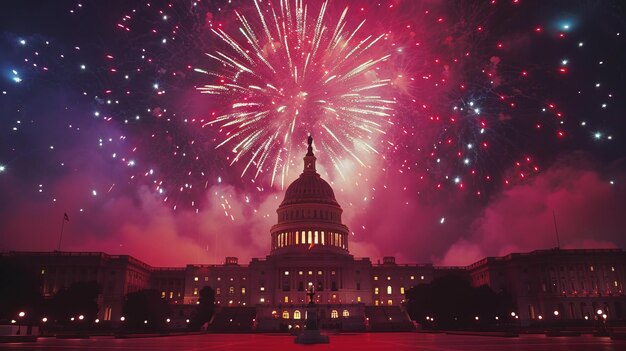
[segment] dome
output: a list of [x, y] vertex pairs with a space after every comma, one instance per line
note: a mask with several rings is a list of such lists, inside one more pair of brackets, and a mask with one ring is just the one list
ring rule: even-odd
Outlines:
[[284, 199], [280, 206], [302, 203], [317, 203], [334, 205], [338, 206], [333, 190], [329, 184], [316, 173], [305, 173], [300, 174], [300, 177], [290, 184], [286, 191]]
[[277, 210], [277, 222], [271, 229], [271, 255], [288, 254], [292, 255], [313, 254], [348, 254], [348, 228], [342, 223], [341, 218], [343, 210], [336, 200], [333, 189], [316, 171], [315, 165], [316, 159], [312, 147], [312, 137], [308, 137], [308, 151], [304, 158], [304, 168], [302, 174], [288, 186], [283, 200]]

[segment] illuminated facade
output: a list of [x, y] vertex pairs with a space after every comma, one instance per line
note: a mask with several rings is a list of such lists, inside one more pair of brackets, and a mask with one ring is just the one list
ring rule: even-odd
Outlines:
[[[270, 230], [271, 240], [269, 256], [253, 259], [247, 264], [239, 264], [237, 257], [226, 257], [224, 264], [206, 265], [189, 264], [185, 267], [155, 268], [128, 256], [114, 256], [101, 253], [29, 253], [9, 252], [2, 255], [39, 269], [44, 277], [42, 291], [46, 297], [76, 281], [96, 280], [104, 289], [98, 302], [100, 307], [99, 317], [114, 324], [121, 318], [124, 296], [130, 292], [148, 288], [155, 289], [173, 306], [177, 306], [178, 312], [175, 318], [186, 320], [197, 304], [200, 290], [207, 285], [214, 289], [218, 313], [236, 315], [242, 310], [248, 311], [249, 323], [259, 330], [275, 330], [304, 325], [308, 291], [313, 286], [322, 327], [349, 329], [377, 328], [398, 330], [407, 327], [408, 317], [401, 308], [406, 290], [421, 283], [429, 283], [434, 277], [455, 274], [468, 277], [474, 286], [487, 285], [497, 292], [505, 290], [511, 293], [517, 305], [520, 321], [526, 323], [547, 318], [557, 310], [561, 319], [590, 319], [599, 308], [608, 313], [608, 319], [624, 319], [626, 268], [626, 253], [621, 250], [541, 250], [528, 253], [486, 258], [466, 267], [435, 267], [431, 264], [398, 265], [393, 257], [385, 257], [382, 263], [372, 263], [369, 258], [356, 258], [349, 253], [349, 230], [342, 222], [342, 208], [336, 200], [332, 188], [317, 172], [310, 138], [302, 174], [287, 189], [283, 200], [277, 210], [277, 222]], [[233, 319], [227, 315], [213, 320], [223, 321], [226, 330]]]

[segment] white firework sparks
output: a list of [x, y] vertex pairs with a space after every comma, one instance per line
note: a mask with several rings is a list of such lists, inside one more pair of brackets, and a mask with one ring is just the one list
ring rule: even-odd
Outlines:
[[259, 1], [254, 0], [257, 18], [251, 21], [237, 11], [240, 38], [236, 38], [221, 29], [212, 29], [213, 33], [226, 44], [223, 49], [206, 55], [217, 63], [212, 70], [195, 69], [212, 77], [218, 82], [198, 88], [202, 93], [216, 95], [229, 101], [226, 110], [206, 125], [218, 125], [227, 135], [217, 147], [231, 145], [235, 155], [231, 163], [247, 159], [242, 176], [254, 165], [256, 169], [255, 177], [265, 170], [270, 170], [272, 184], [279, 175], [283, 186], [292, 158], [292, 149], [300, 156], [300, 146], [308, 133], [315, 135], [318, 146], [341, 174], [340, 161], [348, 155], [362, 165], [359, 153], [377, 153], [373, 140], [378, 139], [372, 134], [384, 134], [391, 121], [393, 99], [384, 97], [383, 91], [391, 81], [378, 77], [377, 68], [389, 58], [390, 54], [380, 53], [385, 34], [360, 36], [365, 20], [348, 30], [347, 6], [334, 26], [329, 24], [328, 1], [322, 3], [316, 16], [311, 14], [310, 7], [302, 0], [289, 1], [281, 0], [278, 9], [268, 5], [263, 9]]

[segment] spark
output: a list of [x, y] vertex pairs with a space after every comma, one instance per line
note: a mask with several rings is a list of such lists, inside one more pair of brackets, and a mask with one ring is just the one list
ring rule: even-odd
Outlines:
[[390, 80], [379, 78], [376, 69], [391, 57], [379, 49], [385, 34], [376, 36], [361, 34], [365, 20], [349, 31], [347, 17], [348, 8], [344, 9], [338, 21], [332, 23], [327, 12], [328, 1], [322, 3], [318, 13], [314, 14], [306, 3], [299, 1], [293, 7], [288, 0], [262, 9], [262, 3], [254, 0], [257, 19], [252, 20], [235, 10], [235, 14], [241, 24], [240, 39], [218, 28], [211, 31], [228, 46], [226, 50], [207, 53], [208, 57], [219, 64], [221, 71], [195, 69], [195, 71], [219, 78], [219, 84], [207, 84], [199, 88], [201, 92], [233, 102], [229, 109], [204, 125], [215, 125], [229, 132], [218, 148], [230, 143], [235, 156], [230, 164], [246, 159], [242, 176], [252, 167], [256, 168], [254, 178], [269, 170], [272, 185], [279, 177], [282, 187], [291, 163], [301, 150], [298, 145], [304, 141], [307, 134], [315, 133], [317, 147], [330, 157], [336, 170], [341, 174], [339, 163], [345, 154], [364, 166], [359, 154], [379, 154], [372, 140], [385, 134], [387, 127], [386, 119], [392, 115], [394, 101], [383, 96], [381, 89], [390, 85]]

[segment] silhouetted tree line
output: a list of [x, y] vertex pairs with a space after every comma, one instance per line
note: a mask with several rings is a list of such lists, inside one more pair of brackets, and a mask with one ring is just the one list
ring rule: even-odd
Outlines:
[[516, 310], [511, 295], [504, 291], [497, 293], [487, 286], [472, 287], [469, 281], [459, 276], [451, 275], [435, 279], [429, 284], [420, 284], [408, 290], [405, 295], [407, 303], [406, 308], [411, 318], [419, 323], [426, 329], [469, 329], [511, 325], [515, 324], [515, 318], [510, 314]]
[[[0, 323], [8, 323], [12, 320], [16, 320], [22, 325], [39, 325], [43, 317], [47, 318], [46, 326], [48, 329], [57, 328], [77, 330], [93, 328], [96, 317], [102, 319], [98, 314], [99, 307], [97, 301], [102, 289], [96, 281], [72, 283], [68, 288], [63, 288], [50, 297], [44, 298], [42, 294], [42, 276], [41, 272], [33, 268], [22, 265], [13, 264], [0, 257]], [[171, 316], [170, 306], [167, 301], [160, 296], [159, 292], [153, 289], [147, 289], [127, 294], [123, 306], [124, 324], [131, 331], [159, 330], [166, 329], [166, 320]], [[199, 302], [188, 325], [191, 330], [198, 330], [211, 319], [215, 310], [215, 294], [212, 288], [205, 286], [199, 293]], [[17, 315], [21, 312], [25, 312], [25, 316], [21, 318]]]

